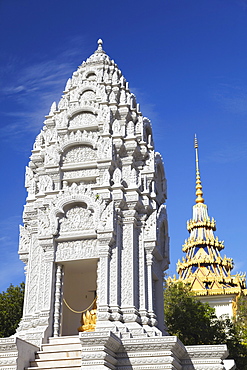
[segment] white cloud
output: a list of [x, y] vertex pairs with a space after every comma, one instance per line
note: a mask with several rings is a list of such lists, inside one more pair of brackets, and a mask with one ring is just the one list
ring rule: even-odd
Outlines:
[[214, 98], [218, 101], [225, 110], [240, 114], [246, 114], [247, 112], [247, 88], [241, 84], [242, 83], [238, 81], [234, 81], [231, 83], [220, 83], [217, 88], [214, 94]]
[[227, 163], [234, 163], [242, 161], [247, 159], [247, 143], [243, 143], [239, 142], [240, 143], [230, 143], [226, 145], [225, 143], [225, 145], [221, 143], [221, 147], [213, 152], [204, 159], [207, 161], [214, 162], [222, 164]]
[[[60, 48], [52, 57], [45, 59], [43, 55], [33, 56], [34, 61], [18, 60], [9, 56], [1, 57], [0, 62], [1, 66], [8, 58], [8, 62], [4, 73], [0, 74], [1, 81], [0, 98], [4, 103], [0, 113], [2, 117], [0, 131], [1, 139], [14, 141], [12, 139], [29, 132], [37, 132], [41, 128], [45, 115], [48, 114], [50, 106], [54, 100], [59, 100], [67, 80], [71, 76], [71, 72], [76, 69], [75, 60], [81, 60], [83, 56], [82, 53], [84, 41], [78, 36], [64, 42], [63, 49]], [[6, 110], [3, 109], [6, 105]], [[11, 109], [8, 108], [12, 105]]]

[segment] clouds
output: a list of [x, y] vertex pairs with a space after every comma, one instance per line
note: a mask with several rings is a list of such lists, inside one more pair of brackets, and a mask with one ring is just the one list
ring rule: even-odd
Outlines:
[[221, 164], [234, 163], [245, 161], [247, 160], [247, 142], [242, 142], [241, 144], [241, 138], [238, 143], [234, 142], [234, 143], [221, 143], [220, 147], [212, 152], [211, 154], [206, 157], [206, 161], [209, 162], [213, 162]]
[[13, 56], [6, 56], [1, 58], [0, 65], [5, 72], [0, 75], [1, 80], [0, 97], [3, 108], [0, 113], [2, 117], [0, 130], [1, 138], [12, 140], [20, 135], [31, 132], [37, 132], [41, 128], [44, 117], [49, 111], [49, 107], [54, 100], [59, 100], [67, 80], [70, 76], [72, 71], [76, 69], [77, 65], [75, 61], [82, 60], [82, 45], [83, 41], [76, 36], [64, 41], [63, 47], [54, 49], [53, 54], [48, 57], [42, 53], [34, 55], [30, 54], [29, 60], [24, 59], [18, 59]]
[[219, 83], [214, 93], [214, 97], [217, 102], [221, 105], [223, 109], [231, 112], [237, 114], [247, 114], [247, 89], [246, 85], [242, 84], [241, 81], [233, 81], [231, 82]]

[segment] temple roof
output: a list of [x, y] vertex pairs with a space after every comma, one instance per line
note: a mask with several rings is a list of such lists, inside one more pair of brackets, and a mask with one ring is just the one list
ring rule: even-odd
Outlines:
[[204, 202], [201, 179], [199, 167], [198, 144], [196, 136], [194, 145], [195, 149], [196, 165], [196, 203], [193, 207], [193, 216], [187, 223], [187, 229], [190, 235], [185, 241], [182, 251], [187, 254], [177, 264], [177, 271], [179, 275], [179, 279], [191, 285], [191, 290], [198, 295], [237, 294], [242, 292], [247, 293], [246, 287], [245, 274], [239, 274], [233, 275], [231, 274], [234, 264], [232, 259], [225, 256], [221, 256], [220, 251], [224, 249], [224, 242], [219, 240], [214, 234], [216, 227], [216, 223], [214, 219], [209, 217], [207, 205]]
[[88, 58], [87, 59], [85, 63], [94, 63], [92, 64], [98, 63], [113, 64], [114, 64], [114, 61], [110, 59], [110, 58], [105, 52], [102, 47], [103, 43], [102, 39], [99, 39], [98, 42], [98, 47], [96, 51]]

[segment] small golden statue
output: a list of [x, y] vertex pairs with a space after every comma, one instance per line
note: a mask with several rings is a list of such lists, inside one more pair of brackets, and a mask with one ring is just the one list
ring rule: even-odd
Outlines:
[[88, 332], [95, 331], [97, 317], [96, 312], [97, 314], [97, 310], [96, 297], [93, 304], [93, 308], [89, 311], [88, 309], [85, 313], [82, 313], [81, 318], [81, 325], [78, 329], [78, 332], [84, 332], [84, 331]]

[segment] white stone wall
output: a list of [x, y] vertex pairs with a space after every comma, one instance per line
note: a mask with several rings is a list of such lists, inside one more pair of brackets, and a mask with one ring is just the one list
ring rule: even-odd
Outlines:
[[200, 297], [199, 300], [204, 303], [208, 303], [211, 307], [215, 309], [216, 316], [219, 318], [221, 317], [225, 317], [232, 318], [233, 314], [233, 302], [236, 296], [232, 295], [218, 295], [216, 296], [210, 296]]
[[83, 63], [67, 82], [64, 93], [58, 105], [54, 102], [41, 130], [35, 141], [26, 174], [25, 184], [28, 192], [20, 234], [19, 255], [26, 265], [26, 288], [23, 318], [18, 329], [19, 336], [37, 345], [51, 335], [76, 334], [76, 316], [72, 319], [64, 307], [63, 298], [68, 295], [68, 286], [78, 284], [78, 289], [70, 288], [70, 300], [77, 309], [86, 307], [89, 300], [76, 297], [80, 293], [83, 297], [83, 280], [77, 272], [73, 278], [73, 271], [68, 269], [69, 264], [92, 259], [97, 262], [97, 274], [89, 272], [87, 278], [96, 286], [98, 311], [97, 330], [111, 329], [123, 331], [158, 333], [164, 332], [162, 272], [169, 266], [169, 251], [166, 209], [163, 203], [166, 198], [166, 182], [162, 158], [154, 149], [151, 122], [143, 117], [138, 104], [119, 68], [103, 51], [99, 43], [99, 49]]

